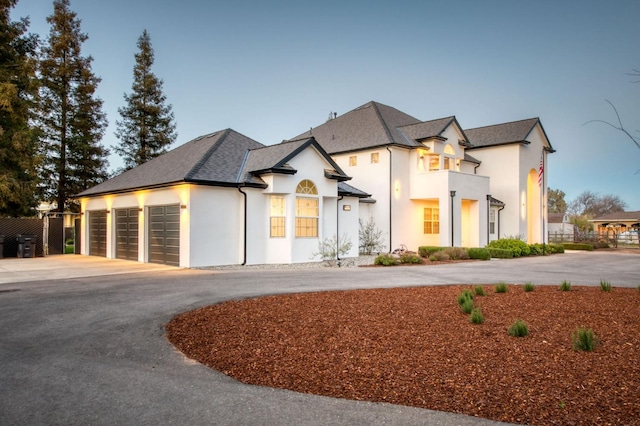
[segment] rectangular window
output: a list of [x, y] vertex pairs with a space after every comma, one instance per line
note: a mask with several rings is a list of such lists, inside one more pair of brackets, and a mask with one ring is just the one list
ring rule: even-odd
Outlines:
[[285, 237], [285, 219], [286, 215], [285, 211], [285, 196], [273, 195], [270, 198], [270, 237]]
[[489, 227], [491, 228], [489, 230], [490, 234], [495, 234], [495, 226], [496, 214], [496, 210], [492, 209], [490, 211]]
[[429, 154], [429, 171], [436, 171], [440, 170], [440, 159], [439, 155], [435, 154], [431, 154], [430, 156]]
[[447, 170], [454, 170], [455, 168], [454, 163], [455, 165], [454, 159], [449, 157], [444, 157], [444, 169]]
[[439, 208], [431, 208], [427, 207], [429, 208], [424, 208], [424, 234], [439, 234], [440, 230], [439, 229]]
[[350, 156], [349, 159], [349, 166], [357, 166], [357, 156]]
[[295, 237], [318, 237], [319, 200], [317, 198], [305, 197], [296, 197], [296, 209], [295, 232]]
[[375, 153], [371, 153], [371, 163], [379, 163], [379, 153], [377, 152], [373, 152]]

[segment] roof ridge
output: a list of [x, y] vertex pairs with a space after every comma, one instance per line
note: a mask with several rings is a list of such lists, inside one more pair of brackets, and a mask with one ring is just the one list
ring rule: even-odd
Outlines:
[[228, 128], [221, 131], [215, 132], [211, 134], [202, 136], [193, 140], [194, 141], [202, 139], [209, 136], [214, 136], [221, 132], [223, 133], [220, 137], [207, 151], [185, 176], [185, 180], [192, 178], [207, 161], [219, 146], [226, 138], [230, 133], [233, 129]]
[[371, 101], [372, 105], [377, 116], [382, 125], [383, 128], [387, 136], [389, 143], [394, 143], [394, 141], [389, 128], [384, 120], [380, 111], [378, 107], [378, 104], [373, 101]]

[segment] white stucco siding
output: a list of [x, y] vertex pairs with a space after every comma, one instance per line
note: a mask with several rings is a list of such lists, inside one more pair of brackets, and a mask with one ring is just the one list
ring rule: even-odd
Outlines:
[[341, 237], [346, 235], [352, 244], [351, 250], [341, 257], [357, 257], [359, 254], [359, 229], [360, 207], [359, 199], [354, 197], [344, 197], [338, 201], [337, 209], [338, 227], [338, 233]]
[[[401, 176], [395, 175], [400, 169], [406, 169], [408, 164], [403, 154], [407, 156], [407, 150], [394, 147], [390, 147], [391, 155], [385, 146], [374, 149], [361, 151], [356, 153], [350, 153], [333, 156], [334, 161], [340, 166], [345, 173], [353, 178], [349, 184], [371, 195], [376, 200], [375, 204], [369, 205], [366, 209], [367, 215], [361, 216], [367, 220], [372, 217], [377, 228], [382, 231], [383, 246], [386, 248], [382, 251], [388, 251], [390, 246], [389, 238], [390, 234], [390, 197], [397, 186], [399, 191], [408, 189]], [[390, 158], [393, 158], [394, 181], [390, 182], [389, 174], [390, 170]], [[349, 159], [352, 155], [357, 157], [357, 165], [349, 166]], [[377, 163], [372, 162], [372, 154], [377, 154]], [[394, 211], [397, 207], [395, 199], [394, 201]]]
[[[186, 240], [181, 237], [181, 241], [190, 246], [190, 251], [188, 267], [196, 267], [240, 264], [243, 260], [244, 238], [244, 196], [235, 188], [200, 186], [191, 186], [191, 199], [186, 212], [182, 213], [181, 222], [188, 225], [190, 238]], [[258, 209], [250, 203], [254, 200], [249, 195], [247, 204], [255, 210]], [[258, 225], [250, 221], [246, 224], [250, 228]], [[252, 189], [242, 189], [249, 194]]]

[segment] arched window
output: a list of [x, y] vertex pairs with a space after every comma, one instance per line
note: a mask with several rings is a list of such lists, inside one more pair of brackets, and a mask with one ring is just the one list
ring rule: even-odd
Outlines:
[[295, 233], [296, 237], [303, 237], [318, 238], [319, 207], [319, 200], [317, 196], [318, 192], [315, 184], [311, 181], [305, 179], [299, 183], [296, 189], [296, 194], [302, 194], [296, 196], [296, 206]]
[[301, 194], [309, 194], [316, 195], [318, 194], [317, 189], [315, 185], [311, 180], [306, 179], [301, 181], [298, 185], [296, 189], [296, 193]]

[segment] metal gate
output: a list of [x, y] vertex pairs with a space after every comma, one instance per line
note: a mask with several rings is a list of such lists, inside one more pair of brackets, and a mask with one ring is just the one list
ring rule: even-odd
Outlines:
[[174, 205], [149, 207], [149, 227], [148, 250], [149, 254], [148, 261], [151, 263], [158, 263], [179, 266], [180, 258], [180, 205]]
[[138, 238], [139, 232], [138, 219], [139, 213], [138, 208], [130, 208], [126, 209], [119, 209], [115, 210], [116, 244], [116, 258], [130, 260], [138, 260]]
[[107, 211], [88, 211], [89, 221], [89, 254], [92, 255], [106, 257], [107, 218]]

